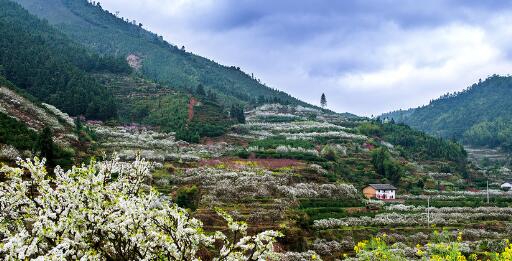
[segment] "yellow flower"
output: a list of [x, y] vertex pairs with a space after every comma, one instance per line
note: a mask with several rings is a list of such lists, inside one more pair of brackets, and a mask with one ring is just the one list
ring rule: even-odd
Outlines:
[[459, 232], [457, 236], [457, 241], [460, 242], [462, 241], [462, 232]]

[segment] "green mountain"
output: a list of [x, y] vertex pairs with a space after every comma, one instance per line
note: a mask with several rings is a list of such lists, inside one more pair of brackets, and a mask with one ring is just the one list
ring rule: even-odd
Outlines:
[[112, 55], [129, 59], [132, 66], [145, 76], [162, 84], [183, 89], [193, 89], [200, 85], [204, 86], [205, 90], [216, 94], [223, 105], [274, 102], [311, 106], [290, 96], [283, 92], [267, 87], [258, 80], [242, 71], [238, 67], [221, 65], [203, 57], [193, 54], [167, 42], [160, 36], [144, 29], [142, 24], [115, 15], [108, 11], [103, 9], [99, 3], [93, 4], [85, 0], [15, 0], [32, 13], [46, 20], [75, 41], [103, 55]]
[[125, 61], [108, 57], [102, 57], [92, 53], [71, 41], [64, 35], [53, 28], [47, 23], [30, 14], [17, 4], [6, 0], [0, 0], [0, 74], [15, 85], [41, 100], [56, 106], [71, 115], [84, 115], [90, 118], [101, 119], [107, 119], [115, 116], [116, 108], [112, 93], [98, 83], [87, 74], [93, 72], [105, 72], [126, 73], [131, 71]]
[[[29, 13], [18, 4], [5, 0], [0, 0], [0, 71], [0, 75], [16, 87], [33, 97], [35, 101], [48, 103], [73, 116], [84, 116], [88, 119], [111, 120], [125, 124], [137, 123], [159, 127], [162, 131], [177, 131], [181, 139], [198, 141], [198, 137], [221, 135], [234, 121], [229, 118], [227, 112], [217, 101], [217, 95], [199, 88], [193, 92], [186, 90], [176, 90], [143, 78], [133, 72], [125, 58], [115, 58], [106, 54], [99, 55], [94, 50], [85, 48], [46, 22]], [[193, 107], [189, 106], [193, 99]]]
[[408, 124], [412, 127], [444, 138], [455, 139], [469, 145], [493, 147], [500, 147], [505, 150], [512, 151], [512, 77], [493, 75], [485, 80], [475, 84], [460, 92], [445, 95], [431, 102], [425, 106], [413, 109], [396, 111], [384, 114], [380, 117]]

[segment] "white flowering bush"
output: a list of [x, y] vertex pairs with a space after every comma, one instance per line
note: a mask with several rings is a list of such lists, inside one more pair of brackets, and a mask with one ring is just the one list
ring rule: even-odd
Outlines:
[[279, 186], [279, 190], [287, 196], [294, 198], [322, 198], [345, 199], [353, 199], [358, 198], [360, 194], [358, 192], [356, 188], [351, 184], [327, 184], [305, 183], [300, 183], [292, 185], [284, 186]]
[[0, 159], [14, 160], [19, 157], [20, 157], [20, 154], [18, 150], [12, 146], [8, 145], [1, 145], [0, 143]]
[[198, 161], [203, 158], [219, 157], [230, 151], [235, 150], [235, 147], [224, 142], [219, 142], [211, 144], [189, 144], [183, 141], [176, 141], [173, 133], [166, 133], [153, 130], [143, 126], [123, 126], [111, 127], [98, 124], [90, 124], [99, 139], [100, 146], [107, 151], [115, 151], [122, 160], [134, 160], [138, 154], [146, 159], [159, 162], [172, 161], [178, 161], [193, 162]]
[[[318, 229], [324, 229], [345, 227], [358, 226], [410, 226], [434, 224], [439, 225], [454, 225], [479, 221], [486, 221], [490, 220], [497, 221], [512, 221], [512, 208], [484, 207], [475, 208], [463, 207], [447, 207], [445, 208], [430, 208], [430, 218], [427, 217], [426, 209], [423, 210], [426, 212], [399, 213], [395, 212], [378, 214], [373, 217], [366, 216], [358, 217], [350, 217], [337, 219], [333, 218], [317, 220], [314, 221], [314, 227]], [[417, 211], [417, 208], [407, 210], [403, 205], [392, 208], [397, 211]]]
[[74, 121], [67, 113], [63, 112], [54, 106], [46, 103], [42, 103], [42, 105], [52, 113], [58, 117], [63, 120], [69, 125], [73, 127], [75, 127], [75, 125]]
[[198, 184], [204, 189], [205, 193], [202, 198], [202, 202], [210, 204], [217, 204], [221, 202], [239, 202], [256, 197], [269, 197], [276, 198], [283, 197], [291, 199], [302, 198], [318, 198], [351, 199], [357, 198], [361, 195], [354, 186], [350, 184], [329, 184], [307, 183], [292, 183], [293, 177], [293, 173], [282, 174], [275, 174], [270, 171], [259, 169], [228, 170], [202, 167], [200, 168], [189, 168], [184, 173], [172, 177], [172, 182], [176, 184]]
[[[313, 149], [305, 149], [301, 147], [297, 147], [297, 148], [289, 146], [284, 145], [280, 145], [274, 150], [278, 153], [298, 153], [307, 154], [315, 156], [319, 156], [319, 154], [317, 150]], [[254, 148], [250, 148], [253, 149], [254, 152]]]
[[309, 260], [320, 261], [322, 260], [320, 256], [315, 252], [311, 250], [304, 252], [290, 252], [282, 253], [278, 254], [278, 259], [282, 261], [307, 261]]
[[150, 176], [149, 163], [138, 158], [133, 163], [120, 163], [117, 159], [75, 167], [67, 171], [57, 167], [53, 175], [49, 175], [44, 167], [45, 161], [36, 159], [32, 160], [18, 160], [18, 168], [3, 166], [0, 171], [7, 178], [6, 182], [0, 184], [0, 258], [4, 260], [150, 260], [200, 260], [200, 250], [205, 249], [214, 255], [216, 260], [260, 260], [275, 259], [273, 244], [281, 234], [275, 231], [265, 231], [253, 236], [247, 235], [247, 224], [235, 221], [222, 211], [218, 212], [227, 222], [230, 233], [226, 234], [219, 232], [208, 234], [203, 231], [202, 222], [192, 217], [184, 210], [171, 203], [168, 199], [146, 185], [146, 181]]

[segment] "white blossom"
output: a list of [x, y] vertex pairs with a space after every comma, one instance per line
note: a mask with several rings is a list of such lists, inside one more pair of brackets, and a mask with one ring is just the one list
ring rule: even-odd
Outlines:
[[[0, 257], [9, 260], [22, 260], [26, 259], [47, 260], [199, 260], [198, 251], [201, 247], [210, 247], [219, 260], [247, 260], [251, 257], [260, 260], [268, 259], [274, 256], [272, 244], [281, 233], [273, 231], [265, 231], [252, 236], [247, 235], [247, 224], [233, 220], [230, 216], [219, 210], [219, 214], [227, 221], [230, 233], [244, 236], [231, 238], [221, 232], [210, 235], [203, 232], [201, 221], [190, 216], [187, 211], [178, 207], [160, 194], [145, 184], [150, 175], [150, 164], [138, 157], [133, 163], [123, 163], [115, 159], [74, 168], [66, 172], [57, 166], [53, 177], [49, 177], [44, 166], [45, 161], [35, 160], [18, 160], [19, 168], [2, 167], [0, 173], [5, 174], [7, 181], [0, 184]], [[24, 178], [24, 173], [30, 173], [29, 178]], [[220, 239], [222, 244], [213, 244]]]

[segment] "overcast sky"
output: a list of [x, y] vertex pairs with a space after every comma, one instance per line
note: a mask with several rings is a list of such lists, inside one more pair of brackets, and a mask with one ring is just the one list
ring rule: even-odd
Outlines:
[[119, 11], [120, 15], [143, 23], [145, 28], [157, 33], [173, 44], [185, 46], [187, 50], [214, 60], [222, 64], [239, 66], [248, 73], [252, 73], [271, 87], [279, 89], [308, 102], [318, 105], [322, 91], [326, 94], [329, 108], [341, 112], [347, 111], [361, 115], [378, 114], [392, 110], [419, 106], [447, 92], [458, 91], [493, 73], [507, 75], [512, 71], [512, 5], [507, 1], [455, 0], [451, 1], [389, 0], [360, 1], [330, 0], [146, 0], [101, 0], [102, 6], [112, 12]]

